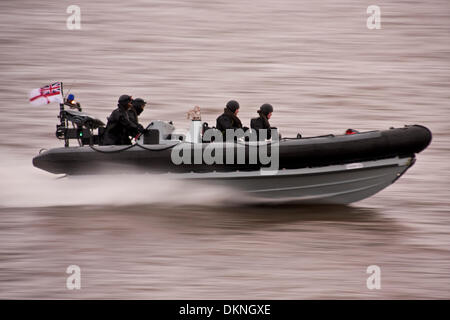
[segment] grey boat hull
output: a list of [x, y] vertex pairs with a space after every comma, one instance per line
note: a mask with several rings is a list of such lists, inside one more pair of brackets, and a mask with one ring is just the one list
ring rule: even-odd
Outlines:
[[259, 171], [226, 173], [217, 172], [209, 173], [196, 173], [178, 174], [176, 179], [187, 179], [198, 183], [231, 187], [235, 190], [242, 190], [248, 197], [269, 202], [295, 202], [311, 204], [347, 204], [362, 200], [375, 194], [392, 184], [414, 164], [415, 157], [400, 158], [396, 157], [387, 159], [321, 167], [285, 170], [281, 170], [272, 175], [263, 174]]

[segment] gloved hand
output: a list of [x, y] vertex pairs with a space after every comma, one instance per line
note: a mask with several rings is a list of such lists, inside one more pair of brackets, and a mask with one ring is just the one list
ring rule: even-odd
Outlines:
[[144, 133], [145, 129], [146, 130], [142, 125], [138, 124], [138, 132], [140, 133]]

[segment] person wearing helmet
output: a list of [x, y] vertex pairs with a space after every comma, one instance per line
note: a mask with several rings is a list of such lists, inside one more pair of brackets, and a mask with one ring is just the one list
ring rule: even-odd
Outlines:
[[132, 104], [131, 108], [128, 111], [127, 110], [130, 121], [134, 122], [137, 126], [138, 124], [139, 126], [138, 117], [144, 110], [145, 106], [147, 103], [147, 102], [140, 98], [135, 98], [137, 99], [132, 100]]
[[250, 126], [252, 130], [256, 130], [256, 132], [259, 139], [260, 134], [259, 130], [267, 130], [267, 138], [270, 139], [271, 137], [271, 129], [278, 129], [270, 126], [269, 120], [271, 117], [273, 112], [273, 108], [272, 105], [265, 103], [267, 104], [263, 104], [257, 112], [259, 115], [259, 117], [251, 119]]
[[131, 143], [130, 136], [135, 136], [139, 133], [144, 133], [145, 129], [140, 125], [135, 123], [130, 120], [128, 112], [132, 105], [132, 97], [127, 95], [121, 95], [118, 101], [118, 108], [113, 111], [108, 119], [108, 120], [103, 139], [103, 145], [130, 145]]
[[224, 136], [227, 129], [235, 129], [244, 128], [242, 127], [242, 123], [240, 120], [237, 116], [240, 107], [238, 102], [234, 100], [230, 100], [226, 105], [226, 107], [223, 114], [219, 116], [216, 120], [216, 128], [221, 131]]

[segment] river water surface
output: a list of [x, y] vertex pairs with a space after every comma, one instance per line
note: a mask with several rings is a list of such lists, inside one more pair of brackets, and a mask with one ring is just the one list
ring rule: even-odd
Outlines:
[[[110, 1], [42, 1], [38, 7], [34, 0], [0, 1], [0, 298], [38, 298], [241, 299], [450, 298], [450, 163], [448, 159], [450, 152], [450, 3], [446, 0], [414, 1], [301, 1], [297, 0], [259, 1], [190, 0]], [[29, 90], [57, 81], [63, 81], [86, 111], [105, 121], [122, 93], [150, 101], [140, 120], [144, 124], [154, 119], [173, 120], [178, 128], [187, 128], [186, 111], [199, 104], [204, 120], [213, 125], [228, 99], [237, 99], [241, 105], [240, 117], [246, 125], [262, 103], [269, 102], [276, 108], [271, 121], [285, 136], [339, 134], [347, 129], [372, 130], [422, 123], [433, 131], [433, 144], [417, 157], [417, 162], [398, 182], [371, 198], [348, 206], [317, 207], [288, 205], [264, 206], [240, 202], [241, 196], [232, 190], [188, 187], [147, 176], [94, 177], [62, 180], [32, 167], [31, 159], [42, 148], [62, 146], [54, 137], [58, 104], [34, 107], [27, 102]], [[77, 264], [81, 269], [81, 290], [66, 290], [66, 267]], [[66, 29], [67, 9], [72, 3], [81, 7], [81, 30]], [[368, 30], [366, 7], [374, 4], [381, 8], [381, 30]], [[372, 264], [381, 268], [381, 290], [368, 290], [366, 268]]]

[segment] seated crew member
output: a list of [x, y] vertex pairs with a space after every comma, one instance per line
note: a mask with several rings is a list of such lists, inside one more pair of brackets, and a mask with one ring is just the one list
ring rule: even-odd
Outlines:
[[271, 139], [271, 129], [278, 129], [275, 127], [271, 127], [269, 121], [271, 117], [273, 112], [273, 108], [272, 105], [268, 104], [263, 104], [258, 111], [259, 117], [251, 119], [250, 125], [252, 130], [256, 130], [256, 132], [259, 139], [260, 134], [258, 130], [265, 129], [267, 130], [267, 136], [266, 134], [267, 139]]
[[241, 128], [245, 130], [247, 128], [243, 128], [242, 123], [237, 116], [240, 107], [238, 102], [234, 100], [230, 100], [227, 104], [223, 114], [216, 119], [216, 128], [221, 131], [225, 139], [227, 129], [237, 129]]
[[140, 98], [135, 98], [137, 99], [132, 100], [132, 104], [131, 108], [128, 111], [127, 110], [130, 121], [134, 122], [137, 125], [139, 125], [138, 116], [143, 112], [147, 102]]
[[78, 111], [82, 111], [80, 103], [75, 101], [74, 98], [75, 98], [73, 94], [69, 94], [65, 100], [63, 104], [69, 106], [71, 108], [78, 109]]
[[132, 97], [127, 95], [121, 95], [118, 101], [118, 108], [113, 111], [108, 119], [107, 125], [105, 130], [103, 144], [106, 145], [130, 145], [131, 143], [129, 136], [135, 136], [139, 133], [143, 133], [146, 131], [142, 126], [131, 121], [128, 114], [128, 111], [131, 107]]

